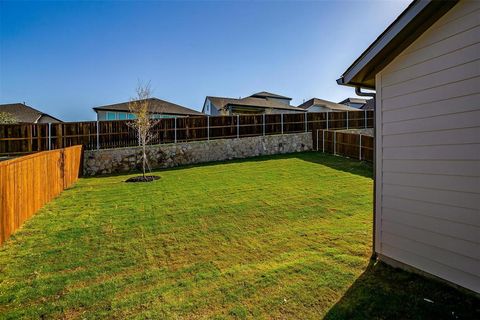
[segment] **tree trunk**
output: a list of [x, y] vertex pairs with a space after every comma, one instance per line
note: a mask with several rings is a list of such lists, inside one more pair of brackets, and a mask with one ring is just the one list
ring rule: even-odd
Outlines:
[[145, 139], [142, 143], [143, 153], [143, 177], [145, 180], [146, 166], [146, 146]]

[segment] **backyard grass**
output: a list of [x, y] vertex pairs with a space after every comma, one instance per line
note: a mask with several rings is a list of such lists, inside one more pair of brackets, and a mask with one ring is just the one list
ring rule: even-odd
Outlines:
[[0, 317], [7, 319], [87, 318], [214, 319], [246, 318], [311, 319], [387, 318], [419, 319], [430, 314], [437, 318], [465, 318], [478, 315], [477, 300], [436, 282], [370, 262], [372, 226], [372, 189], [371, 166], [360, 162], [316, 153], [303, 153], [159, 171], [160, 180], [149, 183], [124, 183], [131, 175], [85, 178], [45, 207], [0, 248]]

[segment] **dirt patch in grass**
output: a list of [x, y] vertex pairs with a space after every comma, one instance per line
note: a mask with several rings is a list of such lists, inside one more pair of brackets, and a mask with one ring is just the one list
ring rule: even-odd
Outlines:
[[147, 175], [145, 176], [137, 176], [129, 178], [124, 182], [130, 183], [141, 182], [152, 182], [160, 179], [160, 177], [159, 176]]

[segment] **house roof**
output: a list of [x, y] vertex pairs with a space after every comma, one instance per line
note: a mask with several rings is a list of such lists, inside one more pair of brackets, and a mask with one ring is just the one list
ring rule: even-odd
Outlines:
[[414, 0], [397, 18], [354, 62], [343, 74], [337, 81], [338, 84], [352, 86], [375, 89], [375, 75], [391, 62], [394, 58], [404, 50], [435, 22], [456, 4], [459, 0], [445, 0], [441, 1], [429, 0]]
[[367, 102], [359, 109], [366, 110], [374, 110], [375, 108], [375, 100], [374, 98], [372, 99], [367, 100]]
[[22, 103], [14, 103], [10, 104], [4, 104], [0, 105], [0, 112], [5, 112], [13, 115], [17, 122], [31, 123], [35, 123], [43, 116], [47, 116], [52, 118], [60, 122], [62, 122], [61, 120], [48, 114], [42, 112], [32, 107], [26, 105]]
[[205, 97], [219, 110], [228, 108], [228, 106], [243, 106], [252, 107], [267, 108], [287, 110], [293, 110], [301, 112], [306, 111], [293, 106], [288, 105], [284, 103], [273, 100], [269, 100], [265, 98], [254, 97], [252, 94], [252, 96], [240, 99], [220, 97], [215, 97], [209, 96]]
[[242, 99], [229, 98], [225, 97], [220, 97], [208, 96], [207, 95], [206, 100], [209, 100], [213, 106], [219, 110], [222, 109], [228, 104], [232, 102], [235, 102]]
[[[150, 102], [150, 113], [159, 113], [177, 115], [193, 115], [191, 116], [199, 115], [203, 115], [202, 113], [179, 105], [163, 100], [156, 98], [149, 98]], [[101, 111], [123, 111], [128, 112], [130, 111], [129, 106], [130, 102], [122, 102], [122, 103], [100, 106], [92, 108], [96, 112]]]
[[341, 104], [353, 103], [358, 104], [365, 104], [367, 101], [367, 99], [361, 98], [347, 98], [338, 103]]
[[298, 108], [307, 109], [314, 105], [317, 106], [321, 106], [326, 107], [333, 110], [340, 110], [345, 111], [354, 110], [358, 110], [358, 109], [342, 104], [337, 103], [330, 101], [317, 98], [313, 98], [298, 106]]
[[250, 97], [268, 98], [272, 98], [288, 100], [292, 100], [292, 98], [276, 94], [264, 91], [263, 91], [251, 95]]
[[245, 98], [236, 100], [237, 101], [231, 101], [226, 104], [227, 107], [231, 105], [232, 106], [246, 106], [266, 108], [276, 109], [289, 110], [293, 110], [302, 112], [303, 110], [293, 106], [288, 105], [284, 103], [279, 102], [262, 98], [250, 97]]

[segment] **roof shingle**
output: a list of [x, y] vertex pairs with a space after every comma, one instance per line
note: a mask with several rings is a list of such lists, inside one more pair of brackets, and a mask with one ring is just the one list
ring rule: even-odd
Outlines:
[[21, 103], [14, 103], [10, 104], [4, 104], [0, 105], [0, 112], [5, 112], [10, 114], [14, 116], [17, 122], [30, 123], [35, 123], [43, 116], [47, 116], [60, 122], [62, 121], [52, 116], [42, 112], [36, 109]]
[[[150, 102], [150, 113], [158, 113], [176, 115], [189, 115], [193, 116], [198, 115], [203, 115], [202, 113], [179, 105], [163, 100], [156, 98], [149, 98]], [[129, 102], [120, 103], [114, 104], [95, 107], [93, 108], [96, 112], [100, 110], [111, 111], [120, 111], [129, 112]]]
[[229, 98], [221, 97], [214, 97], [208, 96], [207, 99], [219, 110], [224, 109], [230, 105], [235, 106], [246, 106], [253, 107], [277, 109], [288, 110], [294, 110], [300, 112], [304, 112], [305, 110], [292, 106], [286, 104], [278, 101], [255, 97], [252, 96], [240, 99]]
[[358, 110], [358, 109], [342, 104], [337, 103], [330, 101], [317, 98], [313, 98], [298, 106], [298, 108], [307, 109], [312, 106], [315, 105], [326, 107], [333, 110], [349, 111]]
[[292, 100], [292, 98], [276, 94], [264, 91], [263, 91], [251, 95], [250, 97], [268, 98], [272, 98], [288, 100]]

